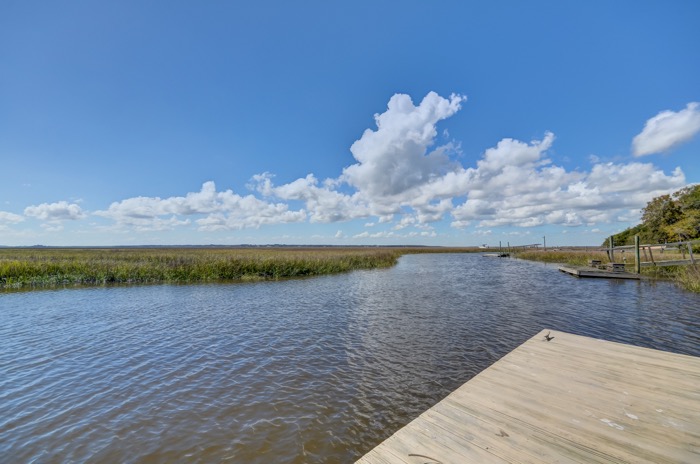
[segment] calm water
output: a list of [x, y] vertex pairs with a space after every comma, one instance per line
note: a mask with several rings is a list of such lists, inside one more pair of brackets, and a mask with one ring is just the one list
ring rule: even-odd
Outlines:
[[405, 256], [393, 269], [301, 280], [252, 284], [165, 286], [76, 289], [0, 294], [0, 462], [240, 462], [253, 463], [352, 462], [399, 428], [541, 329], [548, 328], [686, 354], [700, 355], [700, 296], [682, 292], [669, 284], [577, 279], [559, 272], [556, 267], [514, 260], [455, 254]]

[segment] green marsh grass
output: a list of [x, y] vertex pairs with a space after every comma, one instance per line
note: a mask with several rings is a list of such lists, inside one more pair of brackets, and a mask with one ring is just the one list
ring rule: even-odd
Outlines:
[[468, 250], [455, 248], [385, 247], [261, 247], [243, 248], [211, 247], [147, 248], [0, 248], [0, 289], [14, 289], [76, 285], [132, 284], [159, 283], [181, 283], [270, 280], [340, 273], [358, 269], [386, 268], [394, 265], [402, 254], [430, 252], [459, 252]]
[[676, 277], [676, 280], [680, 286], [688, 290], [693, 292], [700, 293], [700, 268], [697, 264], [694, 266], [686, 266], [680, 271]]

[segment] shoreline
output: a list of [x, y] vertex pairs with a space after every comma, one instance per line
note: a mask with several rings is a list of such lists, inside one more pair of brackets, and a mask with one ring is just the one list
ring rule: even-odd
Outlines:
[[[605, 251], [597, 251], [586, 250], [582, 251], [563, 251], [559, 250], [547, 251], [542, 250], [524, 251], [519, 251], [514, 253], [514, 257], [525, 260], [532, 261], [566, 265], [571, 266], [583, 266], [587, 265], [589, 260], [596, 259], [603, 261], [608, 261]], [[650, 280], [660, 280], [671, 281], [684, 290], [695, 293], [700, 293], [700, 267], [689, 265], [684, 266], [654, 267], [643, 267], [641, 275]]]

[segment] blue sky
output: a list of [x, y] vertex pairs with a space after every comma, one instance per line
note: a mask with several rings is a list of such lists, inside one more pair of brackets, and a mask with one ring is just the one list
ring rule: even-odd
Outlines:
[[0, 3], [0, 245], [273, 244], [411, 244], [456, 246], [542, 243], [599, 245], [605, 237], [639, 222], [640, 211], [651, 198], [700, 181], [700, 58], [700, 1], [511, 1], [461, 2], [317, 1], [199, 2], [126, 0], [118, 2], [69, 1], [65, 2], [7, 1]]

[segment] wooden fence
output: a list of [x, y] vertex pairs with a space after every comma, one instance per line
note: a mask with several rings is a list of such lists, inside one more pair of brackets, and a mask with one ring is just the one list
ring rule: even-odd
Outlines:
[[[640, 273], [642, 266], [662, 266], [695, 265], [696, 261], [693, 252], [693, 244], [700, 244], [700, 240], [684, 241], [660, 244], [652, 244], [640, 245], [639, 236], [635, 236], [635, 245], [615, 246], [611, 235], [608, 242], [607, 253], [611, 263], [616, 263], [615, 254], [617, 250], [622, 257], [623, 262], [627, 260], [624, 256], [625, 251], [630, 250], [634, 252], [635, 264], [635, 272]], [[681, 254], [681, 259], [662, 259], [671, 252], [676, 255]]]

